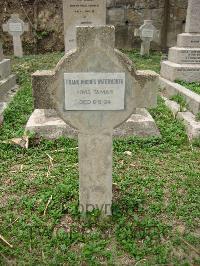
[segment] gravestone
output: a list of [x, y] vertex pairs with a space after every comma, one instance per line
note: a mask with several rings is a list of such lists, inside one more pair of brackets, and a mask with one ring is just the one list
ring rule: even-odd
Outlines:
[[33, 94], [40, 90], [43, 103], [49, 102], [51, 106], [64, 121], [78, 130], [79, 150], [79, 200], [81, 212], [91, 211], [94, 209], [99, 209], [107, 215], [111, 215], [112, 195], [112, 137], [114, 128], [118, 126], [129, 118], [136, 108], [147, 107], [151, 107], [156, 105], [158, 82], [158, 76], [155, 72], [149, 71], [135, 71], [133, 64], [126, 56], [114, 48], [115, 42], [115, 30], [113, 26], [101, 26], [97, 27], [77, 27], [77, 50], [67, 54], [63, 57], [53, 71], [38, 71], [32, 75]]
[[89, 25], [90, 26], [105, 25], [106, 23], [106, 0], [100, 0], [102, 1], [96, 0], [63, 0], [63, 12], [64, 24], [65, 46], [65, 52], [67, 52], [71, 50], [76, 48], [76, 26], [85, 26]]
[[166, 79], [171, 81], [178, 80], [182, 80], [190, 82], [194, 82], [195, 81], [200, 82], [200, 0], [189, 0], [187, 13], [185, 33], [178, 35], [177, 46], [169, 49], [168, 61], [163, 61], [161, 65], [161, 76]]
[[4, 32], [8, 32], [13, 38], [14, 55], [17, 57], [23, 57], [23, 52], [21, 36], [24, 32], [29, 30], [29, 25], [26, 23], [25, 23], [20, 19], [18, 14], [13, 14], [6, 24], [3, 24], [3, 30]]
[[3, 49], [1, 39], [0, 42], [0, 125], [2, 124], [3, 120], [3, 112], [6, 107], [8, 102], [10, 101], [10, 97], [15, 93], [17, 88], [16, 83], [16, 76], [12, 74], [11, 73], [10, 59], [5, 59], [3, 53]]
[[188, 33], [195, 33], [195, 32], [199, 33], [200, 31], [200, 1], [196, 0], [189, 0], [188, 5], [187, 14], [186, 27], [185, 32]]
[[159, 37], [160, 33], [153, 25], [153, 21], [151, 20], [144, 20], [144, 24], [138, 29], [135, 30], [135, 36], [139, 36], [142, 41], [141, 45], [141, 49], [140, 53], [142, 56], [147, 55], [149, 55], [150, 47], [152, 41], [157, 42], [159, 41]]

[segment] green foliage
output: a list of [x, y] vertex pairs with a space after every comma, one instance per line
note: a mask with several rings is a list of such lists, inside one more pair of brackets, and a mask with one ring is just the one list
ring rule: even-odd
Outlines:
[[180, 94], [175, 94], [177, 95], [173, 95], [171, 98], [170, 96], [170, 100], [177, 102], [180, 106], [180, 111], [183, 112], [187, 110], [188, 108], [188, 107], [187, 103], [184, 97]]
[[[32, 56], [14, 60], [13, 69], [18, 75], [21, 88], [5, 113], [5, 122], [0, 131], [0, 209], [1, 235], [14, 246], [11, 248], [2, 241], [0, 243], [0, 265], [102, 265], [136, 265], [200, 265], [198, 254], [193, 250], [198, 250], [199, 242], [198, 226], [200, 215], [199, 211], [200, 191], [199, 181], [200, 171], [200, 150], [197, 142], [191, 146], [188, 142], [184, 127], [181, 123], [175, 120], [161, 98], [158, 99], [158, 106], [150, 111], [156, 122], [162, 137], [146, 138], [130, 137], [130, 138], [114, 140], [113, 147], [113, 216], [108, 218], [101, 217], [98, 211], [83, 216], [78, 213], [78, 145], [77, 140], [63, 138], [53, 141], [42, 140], [39, 144], [33, 142], [32, 146], [26, 150], [4, 142], [9, 138], [22, 136], [25, 123], [33, 109], [31, 87], [31, 73], [38, 69], [48, 69], [54, 66], [62, 54], [47, 54], [49, 55]], [[131, 58], [139, 63], [139, 56], [132, 54]], [[149, 59], [142, 59], [144, 64], [149, 65]], [[156, 69], [160, 64], [151, 59]], [[125, 151], [130, 151], [132, 156], [125, 155]], [[155, 57], [161, 57], [158, 53]]]
[[196, 138], [193, 142], [193, 146], [195, 146], [200, 148], [200, 137], [198, 138]]
[[39, 40], [41, 40], [45, 38], [51, 34], [53, 32], [51, 31], [36, 31], [35, 34], [36, 34], [36, 38]]
[[187, 82], [178, 80], [177, 82], [176, 80], [176, 82], [185, 87], [188, 89], [189, 89], [194, 92], [200, 95], [200, 83], [196, 82], [189, 83]]
[[141, 56], [138, 50], [133, 50], [129, 51], [125, 50], [121, 50], [128, 55], [130, 59], [134, 62], [137, 69], [147, 70], [151, 70], [154, 71], [158, 73], [160, 72], [160, 62], [162, 54], [160, 53], [151, 51], [150, 56]]

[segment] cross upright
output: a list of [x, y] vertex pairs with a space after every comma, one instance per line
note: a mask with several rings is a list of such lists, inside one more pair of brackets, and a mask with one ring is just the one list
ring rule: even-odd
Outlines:
[[6, 24], [3, 24], [3, 30], [4, 32], [8, 32], [13, 38], [14, 55], [17, 57], [23, 57], [23, 52], [21, 36], [24, 32], [29, 30], [29, 24], [27, 23], [25, 23], [20, 19], [18, 14], [12, 14], [11, 17]]
[[100, 209], [105, 215], [111, 215], [112, 195], [112, 139], [113, 129], [128, 119], [137, 107], [148, 107], [156, 105], [158, 82], [158, 76], [155, 72], [149, 71], [136, 71], [131, 61], [123, 54], [114, 48], [115, 42], [115, 28], [112, 26], [102, 26], [94, 27], [88, 26], [86, 27], [77, 27], [77, 49], [65, 54], [53, 71], [37, 71], [32, 77], [33, 94], [37, 93], [38, 89], [42, 90], [43, 100], [50, 101], [53, 107], [61, 118], [79, 131], [78, 139], [79, 147], [79, 207], [81, 212], [91, 211], [95, 209]]
[[152, 41], [158, 42], [160, 33], [153, 25], [153, 21], [151, 20], [144, 20], [144, 24], [138, 29], [135, 30], [135, 36], [139, 36], [140, 37], [142, 41], [141, 45], [141, 49], [140, 53], [142, 56], [147, 55], [149, 55], [150, 47]]

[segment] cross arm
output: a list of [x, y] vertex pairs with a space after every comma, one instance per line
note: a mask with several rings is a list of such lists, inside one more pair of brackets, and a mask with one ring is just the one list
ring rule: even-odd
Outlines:
[[34, 101], [34, 105], [35, 109], [54, 109], [53, 103], [52, 103], [50, 95], [50, 88], [54, 80], [55, 71], [36, 71], [32, 76], [32, 86]]

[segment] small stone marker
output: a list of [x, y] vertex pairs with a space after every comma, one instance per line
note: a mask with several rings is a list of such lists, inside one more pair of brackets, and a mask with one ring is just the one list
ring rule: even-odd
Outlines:
[[140, 37], [142, 41], [141, 46], [141, 50], [140, 54], [143, 56], [144, 55], [149, 55], [150, 47], [152, 41], [158, 42], [160, 33], [153, 25], [153, 21], [151, 20], [144, 20], [144, 24], [138, 29], [135, 30], [135, 36], [139, 36]]
[[64, 24], [65, 46], [65, 52], [67, 52], [71, 50], [76, 48], [76, 26], [89, 26], [106, 25], [106, 1], [104, 0], [63, 0], [63, 12]]
[[186, 22], [186, 32], [178, 35], [177, 46], [169, 49], [168, 61], [163, 61], [161, 65], [161, 76], [164, 78], [172, 81], [177, 80], [182, 80], [190, 82], [194, 82], [195, 81], [200, 82], [200, 0], [189, 0], [188, 5], [187, 15]]
[[37, 91], [40, 87], [44, 90], [43, 99], [49, 100], [61, 118], [79, 131], [78, 139], [79, 143], [79, 189], [80, 211], [83, 212], [99, 209], [106, 215], [111, 215], [112, 195], [112, 139], [113, 129], [128, 119], [137, 107], [146, 107], [155, 106], [157, 97], [155, 93], [155, 88], [158, 88], [158, 76], [155, 72], [149, 71], [136, 71], [131, 61], [123, 54], [114, 48], [115, 42], [115, 30], [113, 26], [97, 27], [77, 27], [77, 50], [65, 55], [58, 64], [54, 71], [37, 71], [32, 77], [33, 92]]
[[20, 19], [18, 14], [13, 14], [6, 24], [3, 24], [3, 30], [4, 32], [8, 32], [11, 36], [12, 34], [13, 39], [14, 55], [17, 57], [23, 57], [23, 50], [22, 45], [21, 36], [24, 32], [29, 30], [29, 25], [26, 23], [25, 23]]

